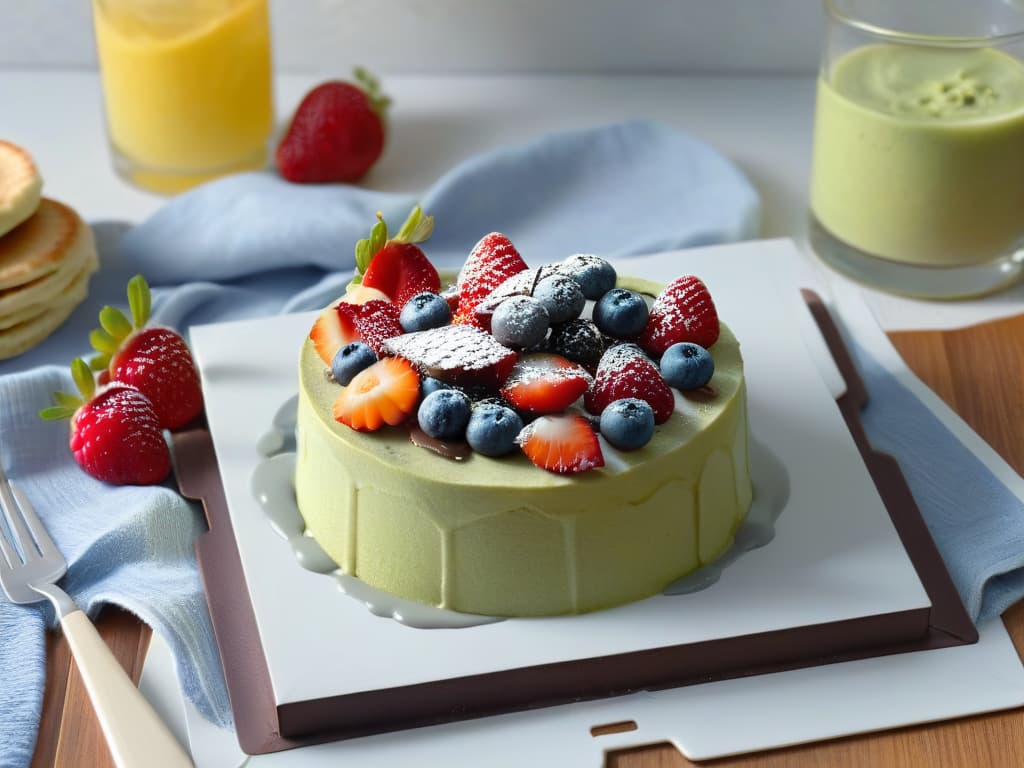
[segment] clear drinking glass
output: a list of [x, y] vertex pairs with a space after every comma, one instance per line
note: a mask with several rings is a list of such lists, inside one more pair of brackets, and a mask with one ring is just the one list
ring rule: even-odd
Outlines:
[[1009, 0], [825, 0], [827, 22], [817, 96], [810, 206], [811, 246], [826, 263], [859, 281], [899, 293], [930, 298], [955, 298], [988, 293], [1017, 281], [1024, 270], [1024, 4]]
[[129, 181], [157, 192], [176, 192], [225, 173], [265, 167], [273, 120], [270, 44], [267, 0], [93, 0], [93, 16], [105, 101], [108, 134], [116, 170]]

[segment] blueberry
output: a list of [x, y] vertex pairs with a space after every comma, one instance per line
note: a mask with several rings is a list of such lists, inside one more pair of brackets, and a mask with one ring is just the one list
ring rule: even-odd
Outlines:
[[533, 289], [532, 296], [547, 310], [550, 324], [563, 323], [578, 317], [583, 310], [586, 300], [580, 285], [572, 278], [562, 275], [554, 275], [541, 279]]
[[491, 332], [495, 340], [508, 347], [525, 349], [532, 347], [544, 339], [549, 325], [548, 311], [535, 298], [528, 296], [511, 296], [500, 304], [494, 311], [491, 322]]
[[431, 437], [443, 440], [454, 440], [463, 438], [470, 416], [471, 406], [469, 398], [461, 391], [453, 389], [442, 389], [429, 394], [420, 404], [417, 417], [420, 428]]
[[646, 302], [640, 294], [621, 288], [615, 288], [603, 294], [594, 306], [593, 319], [598, 328], [607, 335], [618, 338], [628, 338], [638, 336], [647, 324], [649, 312]]
[[597, 327], [591, 321], [579, 318], [553, 328], [549, 343], [550, 350], [591, 370], [596, 369], [605, 348], [603, 337]]
[[662, 378], [671, 386], [681, 390], [698, 389], [708, 384], [714, 372], [714, 361], [711, 355], [705, 348], [691, 342], [681, 342], [670, 346], [661, 357], [660, 367]]
[[446, 300], [436, 293], [425, 292], [416, 295], [409, 299], [403, 307], [400, 313], [399, 322], [403, 330], [408, 333], [436, 328], [449, 324], [451, 318], [451, 310]]
[[420, 388], [421, 396], [425, 398], [425, 397], [434, 392], [439, 390], [452, 388], [449, 384], [439, 379], [428, 376], [423, 376], [421, 379]]
[[333, 378], [338, 383], [346, 387], [357, 374], [377, 361], [377, 355], [363, 342], [352, 342], [340, 348], [333, 358], [331, 370]]
[[576, 254], [566, 258], [560, 266], [560, 272], [570, 277], [578, 283], [586, 299], [596, 300], [616, 286], [617, 275], [615, 269], [605, 260], [590, 254]]
[[654, 415], [651, 406], [646, 402], [637, 398], [624, 398], [611, 402], [600, 415], [600, 433], [614, 447], [627, 451], [641, 448], [649, 442], [654, 433]]
[[485, 456], [500, 456], [511, 452], [516, 446], [516, 438], [524, 426], [521, 417], [511, 409], [494, 402], [479, 403], [473, 408], [466, 431], [466, 438], [473, 450]]

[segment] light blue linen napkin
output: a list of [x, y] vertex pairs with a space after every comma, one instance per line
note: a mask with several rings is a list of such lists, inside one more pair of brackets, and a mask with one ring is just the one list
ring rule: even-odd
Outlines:
[[[494, 229], [507, 233], [528, 260], [551, 261], [582, 250], [618, 257], [755, 237], [759, 218], [758, 195], [735, 167], [707, 146], [660, 124], [633, 122], [544, 137], [520, 147], [498, 150], [461, 164], [420, 196], [384, 194], [342, 185], [296, 186], [269, 174], [246, 174], [214, 182], [175, 199], [134, 230], [115, 223], [94, 223], [103, 267], [92, 280], [90, 297], [57, 334], [19, 358], [0, 362], [0, 461], [37, 507], [70, 565], [64, 586], [87, 611], [112, 602], [138, 614], [171, 644], [184, 692], [210, 720], [230, 724], [230, 712], [192, 549], [202, 518], [170, 488], [113, 488], [94, 481], [78, 469], [67, 451], [67, 425], [41, 422], [35, 415], [57, 389], [72, 389], [66, 367], [72, 357], [87, 352], [86, 338], [103, 303], [124, 305], [124, 285], [132, 273], [143, 272], [154, 286], [154, 320], [177, 327], [320, 307], [341, 292], [352, 274], [354, 242], [365, 236], [379, 209], [396, 228], [417, 199], [438, 223], [425, 251], [440, 266], [458, 267], [478, 238]], [[22, 608], [0, 600], [0, 766], [27, 766], [33, 748], [42, 698], [45, 656], [43, 626], [54, 622], [50, 607]]]

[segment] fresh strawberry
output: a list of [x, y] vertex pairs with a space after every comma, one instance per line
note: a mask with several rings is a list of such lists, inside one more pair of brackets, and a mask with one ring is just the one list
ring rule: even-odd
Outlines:
[[383, 342], [387, 339], [402, 334], [402, 329], [399, 320], [400, 309], [397, 304], [378, 300], [373, 300], [360, 304], [340, 303], [337, 310], [343, 326], [350, 324], [357, 332], [356, 338], [351, 340], [363, 340], [375, 353], [380, 354]]
[[420, 206], [416, 206], [397, 234], [388, 240], [386, 225], [380, 213], [368, 239], [360, 240], [356, 246], [356, 262], [362, 286], [379, 290], [401, 308], [411, 297], [424, 292], [437, 293], [440, 289], [440, 279], [437, 271], [417, 244], [428, 239], [433, 230], [433, 216], [423, 216]]
[[524, 452], [535, 465], [559, 474], [573, 474], [604, 466], [603, 456], [597, 436], [587, 419], [578, 414], [560, 414], [539, 417], [526, 426], [520, 433], [517, 441]]
[[143, 485], [158, 483], [167, 477], [171, 469], [170, 454], [162, 433], [157, 413], [151, 401], [135, 387], [115, 382], [96, 391], [92, 372], [83, 360], [77, 358], [72, 364], [72, 375], [82, 397], [63, 393], [55, 393], [57, 405], [39, 412], [42, 419], [53, 420], [71, 418], [70, 447], [76, 461], [88, 474], [102, 481], [120, 485], [132, 484]]
[[309, 336], [318, 355], [325, 365], [331, 367], [336, 352], [347, 344], [356, 341], [363, 341], [379, 354], [384, 339], [401, 334], [402, 330], [398, 321], [399, 311], [396, 305], [388, 301], [372, 299], [361, 304], [340, 302], [323, 310], [311, 330]]
[[549, 353], [530, 353], [519, 358], [501, 390], [501, 394], [513, 408], [527, 415], [549, 414], [561, 412], [583, 395], [593, 379], [582, 367], [558, 355]]
[[358, 284], [350, 284], [347, 289], [341, 300], [347, 303], [358, 304], [362, 304], [372, 300], [391, 301], [388, 295], [377, 289]]
[[385, 113], [390, 100], [381, 94], [378, 81], [362, 69], [355, 69], [356, 84], [338, 81], [325, 82], [314, 88], [301, 101], [283, 138], [276, 149], [276, 162], [281, 175], [289, 181], [298, 183], [353, 182], [364, 176], [382, 154], [385, 140]]
[[132, 385], [148, 397], [156, 411], [162, 428], [177, 429], [195, 419], [204, 408], [199, 376], [189, 348], [183, 338], [172, 329], [158, 326], [147, 327], [151, 302], [148, 284], [141, 275], [137, 275], [128, 282], [128, 297], [132, 318], [131, 322], [118, 310], [110, 306], [103, 307], [99, 316], [101, 326], [90, 333], [90, 342], [99, 354], [90, 361], [96, 369], [107, 368], [111, 381]]
[[666, 286], [656, 299], [651, 309], [649, 320], [639, 339], [639, 344], [651, 355], [658, 357], [675, 343], [684, 342], [696, 343], [706, 349], [712, 347], [719, 335], [719, 321], [713, 300], [706, 286], [699, 278], [692, 276], [681, 276]]
[[324, 309], [315, 322], [310, 332], [309, 337], [312, 341], [317, 354], [326, 366], [331, 367], [336, 352], [350, 342], [359, 340], [359, 333], [349, 314], [338, 309], [341, 304], [335, 304]]
[[496, 232], [484, 236], [471, 251], [458, 277], [459, 303], [454, 322], [477, 325], [474, 310], [479, 303], [511, 276], [527, 269], [526, 264], [512, 243], [505, 235]]
[[400, 425], [415, 409], [419, 396], [419, 376], [409, 362], [400, 358], [384, 358], [358, 373], [342, 391], [335, 401], [332, 412], [335, 420], [359, 431], [375, 431], [385, 424]]
[[407, 359], [426, 375], [460, 387], [488, 389], [495, 392], [507, 379], [517, 359], [517, 353], [501, 345], [490, 335], [475, 327], [463, 325], [448, 325], [437, 328], [406, 334], [388, 339], [382, 346], [383, 354], [394, 355]]
[[615, 345], [607, 350], [603, 355], [597, 369], [594, 383], [585, 395], [584, 402], [588, 411], [599, 416], [611, 402], [624, 398], [638, 398], [647, 402], [654, 412], [655, 423], [660, 424], [668, 420], [674, 410], [675, 402], [672, 390], [662, 378], [656, 366], [637, 345], [629, 343]]

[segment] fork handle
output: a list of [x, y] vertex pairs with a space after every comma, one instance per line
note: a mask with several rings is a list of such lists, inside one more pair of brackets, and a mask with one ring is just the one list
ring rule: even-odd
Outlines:
[[123, 669], [85, 613], [76, 609], [61, 618], [62, 627], [83, 679], [115, 763], [120, 768], [167, 768], [193, 765], [186, 753]]

